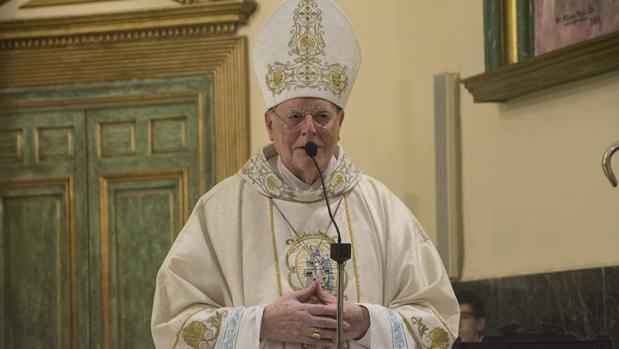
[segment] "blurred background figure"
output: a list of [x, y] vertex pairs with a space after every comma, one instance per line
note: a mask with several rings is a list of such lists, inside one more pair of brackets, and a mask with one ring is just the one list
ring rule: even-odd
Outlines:
[[480, 298], [474, 293], [467, 290], [462, 290], [455, 293], [458, 300], [460, 309], [459, 336], [462, 342], [477, 342], [482, 340], [483, 336], [483, 331], [486, 325], [486, 321], [483, 303]]

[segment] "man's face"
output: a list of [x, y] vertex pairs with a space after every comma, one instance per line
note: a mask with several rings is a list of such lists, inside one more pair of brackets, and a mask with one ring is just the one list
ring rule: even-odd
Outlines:
[[[343, 111], [338, 112], [335, 105], [328, 101], [317, 98], [294, 98], [281, 103], [274, 108], [275, 115], [270, 111], [265, 112], [265, 121], [268, 132], [283, 163], [292, 173], [303, 180], [315, 173], [315, 166], [305, 152], [304, 145], [311, 140], [318, 146], [316, 160], [322, 171], [325, 169], [336, 150], [340, 135], [340, 130], [344, 115]], [[330, 115], [332, 120], [323, 126], [314, 121], [310, 114], [318, 117]], [[299, 117], [303, 119], [297, 126], [291, 126], [289, 122], [292, 117]]]
[[460, 315], [459, 332], [459, 336], [463, 342], [475, 342], [480, 340], [480, 332], [484, 329], [485, 325], [485, 318], [482, 317], [478, 319], [474, 316], [473, 308], [470, 304], [464, 303], [466, 304], [460, 304]]

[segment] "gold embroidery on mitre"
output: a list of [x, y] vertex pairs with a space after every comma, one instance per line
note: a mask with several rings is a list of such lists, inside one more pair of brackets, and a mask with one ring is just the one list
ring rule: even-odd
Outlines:
[[266, 82], [268, 88], [274, 96], [292, 88], [311, 88], [329, 90], [339, 96], [346, 88], [348, 84], [347, 69], [346, 65], [325, 63], [319, 58], [326, 55], [322, 17], [322, 12], [315, 0], [300, 0], [297, 8], [294, 12], [292, 34], [288, 44], [290, 56], [296, 56], [293, 63], [289, 62], [276, 62], [267, 65]]
[[183, 340], [191, 347], [195, 349], [214, 348], [218, 337], [219, 336], [222, 318], [227, 315], [227, 311], [215, 312], [215, 314], [208, 318], [206, 323], [199, 321], [193, 321], [182, 329]]

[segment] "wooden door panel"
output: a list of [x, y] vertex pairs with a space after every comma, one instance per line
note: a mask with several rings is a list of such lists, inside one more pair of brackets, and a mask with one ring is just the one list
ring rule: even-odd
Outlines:
[[87, 132], [94, 135], [89, 145], [90, 216], [98, 218], [99, 226], [91, 225], [93, 251], [99, 251], [100, 261], [96, 278], [91, 285], [100, 291], [101, 309], [101, 343], [103, 348], [145, 348], [154, 347], [150, 330], [150, 319], [156, 274], [168, 250], [187, 217], [187, 207], [195, 202], [199, 194], [198, 119], [195, 101], [176, 101], [151, 104], [91, 109], [87, 111]]
[[[6, 208], [2, 207], [0, 227], [10, 223], [12, 231], [19, 231], [19, 241], [8, 241], [14, 246], [29, 242], [24, 232], [38, 229], [32, 225], [38, 221], [48, 227], [54, 224], [38, 216], [51, 214], [50, 207], [58, 207], [65, 220], [60, 223], [68, 232], [70, 240], [61, 240], [62, 252], [69, 251], [68, 271], [70, 307], [66, 321], [63, 294], [60, 302], [63, 313], [43, 325], [48, 332], [31, 332], [28, 338], [15, 309], [7, 308], [0, 321], [0, 347], [125, 348], [147, 348], [153, 346], [149, 326], [156, 273], [174, 239], [200, 195], [215, 183], [215, 135], [212, 76], [199, 76], [76, 86], [54, 86], [20, 90], [0, 90], [0, 99], [14, 100], [18, 108], [9, 113], [0, 111], [0, 185], [1, 195], [17, 195], [14, 190], [28, 191], [35, 199], [8, 200], [9, 210], [22, 220], [4, 220]], [[9, 253], [1, 234], [0, 272], [8, 265], [17, 268], [30, 260]], [[46, 202], [41, 188], [64, 188], [63, 196]], [[40, 258], [48, 269], [56, 259], [56, 250], [50, 249]], [[12, 288], [0, 296], [0, 300], [16, 301], [15, 308], [26, 302], [14, 297]], [[37, 312], [23, 316], [29, 327], [41, 319]], [[1, 285], [4, 292], [6, 275], [0, 274]], [[31, 285], [38, 285], [49, 280], [32, 280]], [[54, 332], [47, 326], [53, 322]], [[21, 341], [28, 345], [16, 345]], [[26, 293], [28, 299], [35, 297]]]
[[70, 246], [71, 230], [67, 221], [69, 203], [63, 186], [39, 187], [41, 188], [0, 189], [2, 225], [0, 229], [2, 244], [2, 268], [0, 268], [3, 295], [1, 309], [3, 322], [2, 335], [4, 348], [42, 348], [46, 347], [65, 348], [70, 347], [72, 302], [75, 292], [71, 288], [71, 272], [72, 262]]
[[86, 208], [86, 200], [75, 192], [86, 192], [85, 153], [75, 149], [85, 149], [84, 112], [77, 110], [58, 110], [54, 111], [32, 111], [0, 115], [0, 293], [0, 322], [0, 347], [7, 348], [21, 347], [28, 348], [73, 348], [87, 346], [89, 338], [88, 309], [88, 244]]
[[80, 110], [59, 110], [57, 111], [33, 111], [5, 114], [0, 114], [0, 178], [15, 177], [62, 175], [79, 172], [85, 175], [85, 152], [77, 153], [75, 148], [85, 146], [84, 111]]
[[101, 243], [110, 247], [102, 259], [104, 270], [109, 269], [109, 273], [103, 276], [103, 310], [104, 330], [110, 341], [109, 345], [114, 348], [142, 348], [153, 347], [150, 329], [150, 319], [156, 274], [168, 250], [182, 225], [183, 217], [181, 210], [185, 189], [184, 172], [148, 176], [119, 176], [102, 179], [102, 203], [101, 218], [103, 222], [101, 233]]

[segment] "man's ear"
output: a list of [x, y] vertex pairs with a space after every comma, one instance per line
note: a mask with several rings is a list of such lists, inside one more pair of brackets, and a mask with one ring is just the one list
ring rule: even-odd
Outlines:
[[341, 128], [342, 125], [344, 120], [345, 114], [345, 113], [343, 109], [339, 112], [340, 117], [339, 124]]
[[272, 127], [273, 121], [269, 114], [269, 111], [267, 110], [264, 115], [265, 125], [266, 128], [269, 135], [269, 139], [272, 141], [273, 141], [272, 134]]

